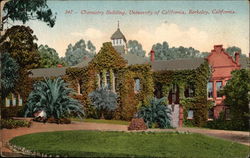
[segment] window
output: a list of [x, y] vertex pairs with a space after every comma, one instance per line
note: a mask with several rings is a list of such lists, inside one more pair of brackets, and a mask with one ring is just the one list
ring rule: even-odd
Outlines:
[[13, 93], [12, 96], [12, 106], [16, 106], [17, 104], [17, 99], [15, 95]]
[[193, 119], [193, 115], [194, 111], [192, 110], [188, 110], [188, 115], [187, 119]]
[[18, 101], [18, 105], [21, 106], [22, 106], [23, 102], [21, 97], [19, 97]]
[[195, 92], [194, 90], [194, 86], [192, 85], [188, 85], [185, 90], [184, 95], [185, 93], [185, 97], [194, 97], [194, 93], [195, 95], [194, 91]]
[[99, 84], [100, 86], [101, 89], [104, 85], [103, 84], [103, 76], [102, 71], [99, 76], [100, 76], [100, 81], [99, 79], [100, 82]]
[[118, 77], [117, 72], [114, 72], [114, 83], [115, 91], [119, 90], [118, 89]]
[[108, 85], [106, 85], [109, 90], [111, 90], [111, 86], [110, 73], [108, 70], [106, 73], [106, 84]]
[[135, 79], [135, 84], [134, 91], [138, 92], [139, 90], [140, 92], [140, 79], [138, 78]]
[[208, 97], [209, 98], [213, 98], [213, 82], [208, 82], [207, 86], [207, 90], [208, 94], [207, 93]]
[[217, 97], [222, 97], [222, 95], [220, 91], [222, 88], [222, 81], [217, 81], [216, 83], [216, 87]]
[[10, 98], [9, 100], [7, 96], [5, 99], [5, 105], [6, 107], [10, 107]]

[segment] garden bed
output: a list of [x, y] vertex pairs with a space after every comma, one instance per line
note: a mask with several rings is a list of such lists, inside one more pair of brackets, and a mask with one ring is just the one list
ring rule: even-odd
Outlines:
[[4, 119], [0, 120], [0, 129], [7, 128], [7, 129], [11, 129], [21, 127], [29, 127], [31, 126], [31, 122], [29, 121], [17, 119], [18, 120], [14, 119], [10, 118], [11, 119]]
[[227, 141], [205, 136], [199, 134], [195, 134], [172, 132], [111, 132], [89, 131], [64, 131], [60, 132], [51, 132], [31, 134], [17, 137], [11, 140], [9, 144], [15, 145], [17, 150], [24, 147], [26, 151], [31, 151], [36, 153], [56, 156], [56, 155], [72, 157], [115, 157], [169, 157], [173, 158], [178, 157], [182, 157], [189, 158], [194, 157], [205, 158], [218, 157], [222, 158], [247, 157], [249, 150], [247, 146]]

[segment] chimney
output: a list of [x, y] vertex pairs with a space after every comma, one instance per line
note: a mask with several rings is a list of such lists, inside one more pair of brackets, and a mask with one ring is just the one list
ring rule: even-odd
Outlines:
[[222, 50], [223, 52], [223, 45], [214, 45], [214, 48], [215, 52], [220, 53]]
[[150, 59], [151, 60], [149, 61], [154, 62], [155, 58], [155, 53], [153, 49], [150, 51], [150, 56], [151, 54]]
[[235, 55], [235, 61], [239, 66], [240, 62], [239, 64], [240, 55], [239, 52], [236, 52]]
[[64, 66], [62, 64], [58, 64], [57, 67], [60, 68]]

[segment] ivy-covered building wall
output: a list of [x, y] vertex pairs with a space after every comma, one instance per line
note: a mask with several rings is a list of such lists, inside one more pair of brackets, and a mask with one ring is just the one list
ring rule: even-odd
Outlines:
[[[185, 125], [202, 126], [207, 120], [208, 110], [212, 104], [207, 99], [207, 83], [210, 77], [210, 68], [207, 61], [204, 61], [201, 65], [194, 69], [188, 70], [169, 70], [157, 71], [153, 74], [155, 86], [155, 94], [157, 98], [166, 97], [169, 104], [180, 104], [180, 106], [183, 110], [183, 114], [184, 115], [180, 114], [180, 125], [181, 123], [182, 119]], [[192, 117], [188, 117], [188, 112], [192, 110]]]
[[[72, 87], [76, 90], [80, 87], [80, 94], [76, 94], [74, 97], [78, 99], [83, 103], [87, 117], [98, 117], [96, 112], [91, 106], [91, 102], [88, 95], [97, 88], [104, 86], [118, 94], [118, 107], [115, 112], [112, 113], [111, 116], [106, 116], [112, 118], [126, 120], [130, 120], [136, 113], [140, 102], [145, 102], [149, 97], [153, 97], [153, 78], [151, 68], [149, 64], [128, 65], [126, 61], [121, 56], [119, 53], [117, 53], [110, 43], [104, 43], [100, 51], [90, 63], [86, 67], [80, 68], [68, 68], [66, 71], [66, 78], [68, 78], [71, 83]], [[136, 90], [135, 87], [135, 80], [138, 80], [140, 89]]]

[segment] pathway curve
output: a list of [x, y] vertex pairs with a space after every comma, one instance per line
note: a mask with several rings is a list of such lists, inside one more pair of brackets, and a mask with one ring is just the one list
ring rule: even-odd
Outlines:
[[[8, 156], [8, 157], [12, 156], [16, 157], [21, 155], [14, 153], [8, 149], [7, 145], [6, 145], [8, 141], [17, 136], [34, 133], [43, 132], [61, 131], [70, 130], [93, 130], [114, 131], [128, 131], [127, 129], [127, 125], [122, 125], [108, 124], [98, 123], [76, 122], [73, 121], [72, 124], [52, 124], [44, 123], [46, 124], [36, 122], [32, 122], [32, 126], [29, 128], [6, 129], [2, 129], [1, 132], [1, 152], [4, 156]], [[250, 136], [248, 132], [235, 131], [215, 130], [206, 129], [194, 128], [179, 128], [175, 129], [150, 129], [147, 131], [177, 131], [184, 132], [199, 133], [207, 135], [225, 139], [233, 141], [250, 146]]]

